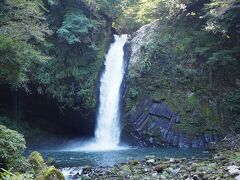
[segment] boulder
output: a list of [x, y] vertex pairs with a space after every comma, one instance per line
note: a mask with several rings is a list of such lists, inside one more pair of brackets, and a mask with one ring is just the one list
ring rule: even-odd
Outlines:
[[91, 166], [84, 166], [82, 169], [82, 174], [87, 174], [91, 172], [92, 170]]
[[45, 167], [45, 163], [43, 159], [43, 158], [39, 152], [35, 151], [33, 152], [29, 155], [28, 160], [30, 164], [30, 165], [33, 169], [35, 173], [36, 174], [37, 174]]
[[139, 161], [135, 160], [131, 160], [130, 162], [129, 160], [129, 165], [134, 166], [138, 165], [139, 163]]
[[167, 166], [162, 165], [158, 165], [154, 167], [154, 170], [158, 172], [158, 173], [162, 173], [163, 171], [166, 167]]
[[36, 178], [36, 180], [63, 180], [65, 179], [63, 174], [53, 166], [49, 166], [51, 167], [48, 167], [42, 170]]

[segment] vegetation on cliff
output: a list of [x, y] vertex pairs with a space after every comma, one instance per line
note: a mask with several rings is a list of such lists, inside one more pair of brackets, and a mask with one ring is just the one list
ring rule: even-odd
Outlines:
[[[0, 29], [1, 35], [0, 39], [1, 43], [0, 51], [1, 55], [1, 73], [0, 80], [2, 85], [8, 84], [15, 88], [24, 88], [28, 93], [37, 89], [39, 94], [47, 94], [70, 107], [79, 108], [79, 103], [92, 109], [95, 105], [96, 94], [95, 89], [98, 75], [103, 64], [104, 56], [111, 39], [111, 23], [96, 11], [91, 10], [85, 2], [71, 1], [24, 1], [6, 0], [1, 3]], [[34, 85], [35, 89], [30, 89]]]
[[133, 36], [132, 42], [133, 46], [139, 46], [139, 52], [130, 58], [127, 81], [129, 86], [127, 96], [127, 112], [136, 108], [144, 97], [149, 96], [154, 100], [160, 101], [163, 100], [181, 117], [181, 123], [175, 126], [188, 134], [200, 134], [204, 132], [218, 132], [225, 133], [231, 131], [235, 131], [239, 132], [240, 112], [239, 105], [239, 79], [240, 75], [238, 69], [240, 68], [239, 53], [240, 42], [239, 25], [239, 1], [221, 1], [217, 0], [207, 1], [182, 1], [178, 0], [172, 1], [158, 0], [149, 2], [142, 0], [126, 9], [126, 17], [121, 17], [128, 19], [134, 27], [130, 26], [126, 31], [131, 31], [131, 29], [136, 29], [141, 25], [147, 23], [152, 23], [142, 28]]

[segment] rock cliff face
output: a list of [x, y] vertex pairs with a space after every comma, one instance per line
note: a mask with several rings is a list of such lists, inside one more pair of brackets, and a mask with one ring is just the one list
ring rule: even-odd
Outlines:
[[147, 97], [142, 99], [144, 100], [139, 104], [137, 109], [133, 111], [126, 115], [126, 119], [124, 129], [125, 133], [126, 133], [133, 138], [137, 145], [144, 146], [162, 146], [169, 145], [182, 148], [187, 148], [191, 147], [195, 148], [204, 147], [208, 146], [210, 143], [218, 141], [220, 138], [220, 136], [216, 134], [204, 134], [196, 136], [187, 134], [182, 132], [175, 127], [175, 125], [181, 123], [181, 120], [179, 115], [171, 110], [171, 108], [167, 106], [165, 102], [161, 101], [155, 101]]
[[[131, 143], [142, 146], [160, 146], [169, 145], [182, 148], [197, 147], [207, 147], [210, 143], [218, 141], [220, 137], [217, 133], [213, 133], [189, 134], [178, 128], [181, 123], [181, 112], [172, 109], [175, 109], [165, 101], [167, 97], [164, 98], [154, 97], [155, 91], [161, 91], [161, 88], [165, 90], [164, 87], [154, 89], [147, 84], [145, 80], [154, 82], [157, 78], [151, 80], [152, 77], [140, 70], [147, 67], [144, 55], [146, 47], [150, 41], [155, 30], [161, 28], [158, 20], [153, 23], [146, 25], [141, 28], [134, 34], [125, 47], [125, 59], [128, 63], [128, 71], [126, 77], [126, 93], [123, 94], [125, 98], [123, 130], [123, 137], [127, 140], [131, 139]], [[180, 102], [178, 106], [181, 106]]]

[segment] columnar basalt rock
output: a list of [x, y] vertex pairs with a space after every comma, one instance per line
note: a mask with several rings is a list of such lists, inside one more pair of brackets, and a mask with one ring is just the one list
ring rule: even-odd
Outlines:
[[164, 101], [160, 102], [153, 101], [149, 98], [145, 98], [141, 104], [140, 102], [139, 108], [135, 111], [131, 112], [126, 116], [125, 132], [128, 132], [134, 138], [138, 145], [145, 146], [160, 146], [169, 145], [182, 148], [187, 148], [191, 147], [195, 148], [208, 146], [210, 143], [215, 142], [220, 139], [220, 136], [216, 134], [203, 134], [198, 136], [190, 135], [184, 133], [174, 127], [176, 124], [180, 123], [180, 118], [178, 114], [172, 111], [170, 107], [168, 107]]

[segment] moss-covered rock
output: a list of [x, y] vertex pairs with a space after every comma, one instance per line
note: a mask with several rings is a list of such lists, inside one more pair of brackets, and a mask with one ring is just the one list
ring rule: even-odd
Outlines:
[[45, 168], [37, 175], [36, 180], [63, 180], [65, 179], [62, 173], [53, 166], [52, 166]]
[[124, 176], [127, 176], [131, 174], [132, 173], [131, 169], [129, 165], [123, 165], [121, 168], [120, 174]]
[[44, 160], [42, 156], [39, 152], [35, 151], [33, 152], [29, 155], [28, 160], [35, 173], [37, 174], [46, 166]]
[[134, 166], [138, 165], [139, 163], [139, 161], [137, 160], [131, 160], [130, 162], [129, 160], [129, 165]]

